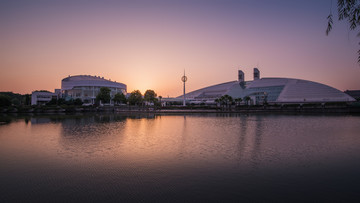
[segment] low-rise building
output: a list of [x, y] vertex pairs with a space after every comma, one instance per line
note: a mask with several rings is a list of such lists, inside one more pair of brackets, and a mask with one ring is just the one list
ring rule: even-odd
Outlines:
[[53, 99], [58, 99], [58, 95], [55, 93], [54, 93], [47, 91], [33, 91], [31, 97], [31, 105], [43, 105], [47, 103]]

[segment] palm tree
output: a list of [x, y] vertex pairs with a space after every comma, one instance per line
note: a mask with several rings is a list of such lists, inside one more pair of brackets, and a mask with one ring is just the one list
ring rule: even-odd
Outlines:
[[222, 101], [222, 103], [226, 105], [226, 108], [230, 108], [233, 101], [233, 98], [231, 96], [227, 95], [222, 95], [224, 96], [220, 97], [220, 101]]
[[252, 99], [248, 96], [247, 96], [245, 97], [244, 98], [245, 102], [248, 106], [249, 105], [249, 101]]
[[159, 98], [160, 105], [160, 109], [162, 107], [162, 103], [161, 102], [162, 96], [157, 97]]
[[217, 98], [213, 101], [216, 103], [216, 107], [218, 107], [221, 102], [220, 103], [220, 98]]
[[241, 101], [242, 103], [242, 98], [237, 98], [234, 100], [236, 104], [236, 106], [240, 106]]
[[222, 110], [225, 103], [225, 99], [224, 96], [221, 96], [218, 100], [221, 108]]

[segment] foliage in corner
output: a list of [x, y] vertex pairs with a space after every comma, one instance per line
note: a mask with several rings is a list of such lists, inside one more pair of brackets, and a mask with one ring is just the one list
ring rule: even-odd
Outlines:
[[[360, 1], [358, 0], [339, 0], [337, 1], [338, 19], [339, 21], [343, 20], [347, 20], [349, 24], [350, 30], [353, 30], [360, 26]], [[327, 16], [328, 24], [326, 31], [326, 35], [328, 35], [332, 29], [333, 25], [332, 13], [330, 10], [330, 13], [328, 17]], [[358, 63], [360, 63], [360, 50], [358, 50]], [[358, 36], [360, 36], [360, 33], [358, 33]]]

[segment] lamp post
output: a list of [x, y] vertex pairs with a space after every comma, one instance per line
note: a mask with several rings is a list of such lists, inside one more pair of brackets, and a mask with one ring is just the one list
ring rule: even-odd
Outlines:
[[184, 69], [184, 74], [181, 79], [183, 83], [183, 106], [186, 106], [185, 95], [185, 83], [187, 80], [187, 76], [185, 76], [185, 71]]

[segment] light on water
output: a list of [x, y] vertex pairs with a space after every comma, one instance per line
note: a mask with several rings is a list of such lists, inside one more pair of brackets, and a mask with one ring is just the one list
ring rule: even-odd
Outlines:
[[226, 114], [184, 115], [137, 115], [102, 114], [98, 115], [42, 116], [15, 118], [10, 122], [0, 126], [0, 200], [10, 201], [27, 200], [65, 200], [80, 201], [84, 200], [107, 201], [184, 201], [188, 200], [267, 201], [285, 201], [338, 200], [353, 201], [358, 199], [360, 179], [358, 172], [360, 168], [360, 116], [286, 115], [248, 115]]

